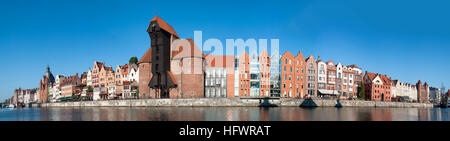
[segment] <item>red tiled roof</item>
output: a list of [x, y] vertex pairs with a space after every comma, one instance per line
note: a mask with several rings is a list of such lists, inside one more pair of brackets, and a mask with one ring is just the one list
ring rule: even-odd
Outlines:
[[[180, 38], [176, 32], [175, 32], [174, 28], [167, 23], [159, 17], [157, 16], [155, 16], [150, 22], [150, 23], [154, 21], [155, 21], [159, 24], [160, 28], [161, 28], [166, 31], [175, 36], [178, 38]], [[150, 32], [150, 24], [147, 30], [147, 32]]]
[[105, 70], [110, 71], [112, 71], [112, 67], [105, 67]]
[[346, 67], [356, 68], [360, 69], [357, 65], [353, 64]]
[[104, 65], [104, 63], [102, 62], [97, 62], [97, 64], [98, 68], [102, 68]]
[[129, 81], [123, 81], [123, 85], [130, 85], [132, 83]]
[[365, 73], [369, 76], [370, 80], [372, 80], [373, 81], [377, 75], [378, 74], [367, 72]]
[[125, 66], [120, 66], [120, 68], [122, 71], [122, 75], [128, 75], [129, 71], [128, 73], [129, 68], [128, 70], [129, 67], [128, 64], [123, 65]]
[[138, 63], [148, 63], [152, 61], [151, 54], [152, 50], [151, 52], [151, 48], [148, 49], [148, 50], [141, 59], [140, 59]]
[[387, 75], [382, 75], [377, 73], [373, 73], [367, 72], [366, 73], [372, 81], [373, 80], [377, 77], [375, 76], [379, 76], [381, 80], [382, 80], [384, 84], [389, 84], [389, 85], [391, 84], [391, 80], [388, 76], [387, 78]]

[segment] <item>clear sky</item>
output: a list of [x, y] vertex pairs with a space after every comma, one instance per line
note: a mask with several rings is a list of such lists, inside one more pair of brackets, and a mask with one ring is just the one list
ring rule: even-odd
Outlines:
[[372, 72], [387, 74], [394, 79], [399, 79], [404, 82], [415, 83], [419, 80], [426, 81], [434, 87], [441, 87], [441, 83], [450, 88], [449, 60], [450, 46], [450, 2], [446, 0], [423, 0], [419, 1], [409, 0], [306, 0], [298, 1], [270, 0], [248, 1], [239, 0], [213, 1], [164, 0], [154, 1], [114, 0], [13, 0], [1, 0], [0, 5], [0, 62], [1, 66], [0, 101], [12, 96], [14, 88], [37, 88], [47, 65], [51, 67], [53, 74], [71, 75], [87, 71], [93, 64], [95, 60], [102, 61], [111, 66], [126, 64], [131, 56], [141, 57], [150, 46], [150, 40], [146, 30], [155, 13], [175, 28], [178, 34], [183, 38], [193, 38], [193, 30], [203, 30], [203, 38], [218, 38], [225, 44], [225, 39], [272, 38], [280, 39], [280, 52], [291, 51], [295, 56], [298, 51], [302, 51], [304, 56], [313, 55], [327, 61], [341, 62], [345, 65], [356, 64], [365, 70]]

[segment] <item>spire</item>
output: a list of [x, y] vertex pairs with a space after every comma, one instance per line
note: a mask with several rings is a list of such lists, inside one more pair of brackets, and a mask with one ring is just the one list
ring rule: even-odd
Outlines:
[[47, 65], [46, 70], [48, 72], [50, 72], [50, 68], [49, 65]]

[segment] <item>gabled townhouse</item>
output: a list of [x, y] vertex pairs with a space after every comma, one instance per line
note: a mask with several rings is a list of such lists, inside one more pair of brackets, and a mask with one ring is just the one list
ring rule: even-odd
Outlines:
[[259, 96], [262, 97], [270, 97], [270, 74], [271, 76], [270, 69], [270, 57], [266, 49], [264, 49], [259, 56], [258, 61], [259, 59], [259, 78], [260, 80], [259, 85], [260, 83], [259, 90], [260, 88]]
[[298, 62], [294, 59], [296, 58], [289, 52], [285, 52], [281, 57], [281, 81], [281, 97], [285, 98], [289, 98], [296, 97], [297, 92], [293, 85], [295, 85], [295, 81], [294, 81], [293, 77], [295, 77], [295, 72], [292, 70], [296, 68], [294, 62]]
[[239, 59], [239, 97], [250, 97], [250, 70], [249, 68], [250, 60], [249, 56], [245, 50], [240, 56]]
[[327, 84], [327, 65], [324, 61], [320, 60], [318, 60], [317, 63], [318, 69], [317, 73], [318, 73], [317, 77], [318, 77], [317, 83], [317, 87], [318, 91], [322, 91], [326, 90]]
[[403, 102], [403, 101], [410, 102], [416, 102], [417, 100], [417, 91], [416, 86], [405, 82], [401, 82], [398, 80], [393, 80], [391, 85], [391, 89], [392, 97], [398, 99]]
[[355, 92], [354, 81], [353, 82], [354, 77], [354, 73], [352, 69], [353, 68], [346, 67], [348, 66], [343, 66], [342, 69], [343, 69], [342, 86], [341, 98], [343, 99], [356, 98]]
[[67, 100], [72, 99], [73, 96], [77, 94], [75, 93], [79, 93], [79, 90], [78, 92], [76, 91], [80, 86], [82, 83], [82, 81], [77, 72], [75, 75], [67, 77], [63, 80], [62, 80], [60, 84], [61, 86], [61, 97], [59, 100], [63, 101]]
[[287, 52], [281, 56], [281, 78], [282, 82], [281, 87], [282, 97], [295, 98], [303, 98], [306, 94], [305, 76], [306, 70], [305, 68], [306, 64], [305, 59], [300, 51], [297, 56], [294, 57], [290, 52]]
[[361, 68], [354, 64], [350, 65], [346, 67], [350, 69], [353, 71], [353, 78], [354, 84], [353, 82], [354, 88], [354, 99], [359, 93], [360, 88], [361, 90], [362, 85], [361, 85], [363, 81], [363, 78], [364, 74]]
[[112, 99], [117, 98], [116, 93], [116, 89], [115, 74], [113, 69], [111, 65], [110, 67], [105, 67], [106, 73], [106, 81], [107, 93], [107, 97], [103, 99]]
[[306, 79], [307, 89], [306, 87], [307, 93], [306, 97], [316, 97], [318, 96], [317, 91], [317, 64], [314, 58], [314, 56], [310, 55], [305, 61], [306, 64], [305, 69], [306, 67], [306, 72], [305, 77], [306, 75]]
[[130, 64], [129, 67], [128, 81], [133, 82], [131, 83], [135, 82], [135, 83], [139, 82], [139, 68], [137, 64]]
[[92, 79], [92, 71], [90, 67], [89, 70], [87, 73], [87, 78], [86, 82], [87, 80], [86, 84], [89, 88], [90, 85], [92, 89], [93, 88]]
[[[332, 93], [330, 94], [337, 94], [337, 86], [336, 79], [337, 75], [336, 72], [337, 74], [336, 66], [332, 60], [331, 60], [326, 63], [327, 65], [327, 83], [326, 90], [328, 90]], [[336, 93], [334, 92], [332, 91], [336, 91]]]

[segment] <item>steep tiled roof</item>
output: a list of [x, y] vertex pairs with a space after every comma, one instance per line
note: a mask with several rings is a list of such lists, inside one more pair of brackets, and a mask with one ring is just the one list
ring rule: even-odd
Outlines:
[[[180, 38], [176, 32], [175, 32], [174, 28], [167, 23], [159, 17], [157, 16], [155, 16], [151, 21], [150, 23], [154, 21], [156, 21], [162, 29], [177, 37], [178, 38]], [[150, 28], [150, 24], [147, 30], [147, 32], [150, 32], [151, 26]]]
[[97, 67], [100, 68], [104, 67], [104, 63], [102, 62], [97, 62]]
[[346, 67], [356, 68], [360, 69], [357, 65], [353, 64]]
[[105, 70], [110, 71], [112, 71], [112, 67], [105, 67]]
[[377, 73], [373, 73], [367, 72], [366, 73], [372, 81], [377, 77], [375, 76], [379, 76], [380, 78], [383, 82], [383, 84], [387, 84], [390, 85], [391, 83], [391, 78], [387, 77], [387, 75], [382, 75]]
[[78, 76], [78, 73], [72, 76], [67, 77], [63, 80], [62, 81], [60, 84], [60, 86], [63, 86], [68, 84], [73, 85], [77, 85], [75, 84], [80, 83], [81, 80], [80, 79]]
[[151, 54], [152, 50], [151, 52], [151, 48], [148, 49], [148, 50], [141, 59], [140, 59], [138, 63], [148, 63], [152, 61]]
[[128, 64], [124, 64], [126, 65], [120, 67], [121, 70], [122, 68], [122, 75], [128, 75], [129, 71], [128, 73], [129, 68], [128, 70], [129, 67]]
[[373, 81], [377, 75], [378, 74], [367, 72], [365, 73], [369, 76], [370, 80], [372, 80]]

